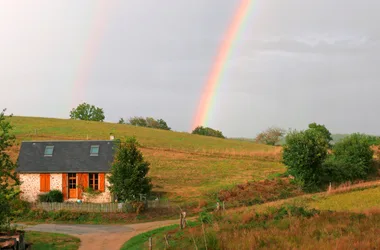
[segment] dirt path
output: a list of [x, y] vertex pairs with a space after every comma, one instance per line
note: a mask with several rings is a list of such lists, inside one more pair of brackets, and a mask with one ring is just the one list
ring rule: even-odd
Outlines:
[[54, 224], [42, 224], [30, 226], [28, 225], [18, 224], [19, 226], [24, 227], [25, 230], [30, 231], [34, 231], [69, 234], [78, 237], [81, 241], [80, 250], [119, 250], [124, 243], [136, 235], [157, 228], [178, 223], [178, 220], [169, 220], [165, 221], [161, 221], [126, 225], [76, 225]]

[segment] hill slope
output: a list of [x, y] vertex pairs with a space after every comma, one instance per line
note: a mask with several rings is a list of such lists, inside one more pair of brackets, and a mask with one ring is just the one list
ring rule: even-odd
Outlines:
[[25, 117], [11, 117], [10, 121], [14, 127], [13, 131], [17, 138], [18, 145], [12, 151], [13, 159], [17, 158], [20, 142], [34, 140], [84, 140], [109, 139], [110, 132], [114, 134], [116, 138], [122, 138], [126, 136], [135, 136], [141, 144], [144, 155], [151, 164], [151, 169], [149, 174], [152, 178], [154, 186], [154, 191], [178, 202], [187, 202], [196, 198], [208, 199], [210, 193], [215, 192], [227, 186], [251, 180], [264, 178], [271, 174], [284, 171], [284, 167], [279, 162], [280, 149], [245, 141], [221, 139], [176, 132], [152, 129], [119, 124], [79, 121], [60, 119]]

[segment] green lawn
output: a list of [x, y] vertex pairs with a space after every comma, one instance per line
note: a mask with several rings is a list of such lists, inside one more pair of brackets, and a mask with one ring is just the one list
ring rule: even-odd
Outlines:
[[29, 231], [25, 233], [26, 237], [26, 242], [28, 242], [33, 243], [32, 248], [32, 249], [41, 250], [74, 250], [78, 249], [80, 244], [80, 240], [77, 238], [72, 236], [61, 234], [52, 233], [38, 232], [29, 232]]
[[348, 193], [335, 194], [318, 199], [316, 201], [309, 203], [309, 206], [322, 210], [347, 211], [359, 211], [361, 212], [370, 209], [376, 208], [380, 208], [380, 187], [375, 187], [377, 188], [373, 188], [362, 190], [353, 191]]

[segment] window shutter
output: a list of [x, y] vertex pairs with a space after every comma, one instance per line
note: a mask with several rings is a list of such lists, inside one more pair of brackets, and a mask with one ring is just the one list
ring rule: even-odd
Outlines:
[[49, 192], [50, 190], [50, 174], [40, 174], [40, 192]]
[[99, 180], [99, 190], [102, 192], [106, 191], [105, 190], [105, 175], [104, 173], [100, 173], [98, 174]]
[[62, 191], [64, 199], [65, 200], [69, 199], [68, 198], [68, 175], [64, 173], [62, 175]]

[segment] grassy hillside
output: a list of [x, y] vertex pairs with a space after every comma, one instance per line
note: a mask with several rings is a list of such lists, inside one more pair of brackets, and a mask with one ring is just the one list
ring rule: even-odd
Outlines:
[[[259, 145], [251, 142], [235, 140], [228, 140], [188, 134], [119, 124], [79, 121], [60, 119], [24, 117], [14, 117], [10, 119], [14, 129], [18, 144], [22, 141], [39, 140], [82, 140], [109, 139], [110, 132], [114, 134], [116, 138], [122, 138], [126, 136], [136, 136], [141, 145], [144, 155], [151, 164], [151, 170], [149, 175], [153, 178], [154, 191], [161, 193], [166, 197], [179, 202], [195, 202], [199, 199], [208, 199], [210, 194], [229, 186], [247, 181], [262, 179], [271, 174], [284, 171], [284, 167], [279, 162], [281, 149], [264, 145]], [[13, 159], [17, 158], [19, 145], [12, 150]]]

